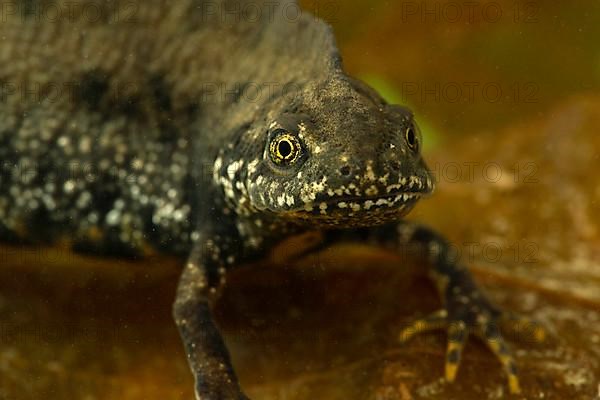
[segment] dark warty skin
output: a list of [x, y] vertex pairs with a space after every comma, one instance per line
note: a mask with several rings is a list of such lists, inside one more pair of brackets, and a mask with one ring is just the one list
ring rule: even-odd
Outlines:
[[[331, 30], [326, 24], [305, 13], [293, 20], [281, 11], [297, 4], [284, 0], [259, 19], [223, 18], [222, 10], [237, 2], [185, 0], [170, 3], [157, 0], [118, 3], [95, 0], [103, 18], [91, 20], [82, 14], [50, 20], [36, 13], [37, 0], [7, 17], [0, 26], [0, 79], [3, 88], [0, 105], [0, 237], [9, 242], [48, 243], [67, 239], [74, 250], [137, 257], [156, 251], [174, 254], [186, 260], [173, 309], [195, 381], [197, 399], [246, 399], [239, 386], [224, 343], [210, 312], [231, 267], [262, 259], [276, 245], [290, 236], [315, 231], [319, 239], [301, 252], [306, 255], [343, 242], [364, 241], [396, 251], [409, 244], [423, 248], [429, 266], [427, 272], [438, 289], [443, 304], [440, 310], [408, 327], [400, 335], [403, 340], [430, 329], [448, 329], [446, 379], [453, 382], [468, 334], [480, 335], [503, 364], [512, 393], [520, 390], [513, 359], [497, 327], [502, 322], [531, 327], [540, 339], [544, 332], [531, 322], [498, 310], [478, 289], [466, 268], [452, 259], [446, 239], [425, 227], [407, 223], [402, 220], [420, 198], [433, 192], [433, 179], [420, 154], [421, 139], [411, 111], [385, 102], [373, 89], [345, 75]], [[245, 89], [267, 84], [274, 90], [251, 97]]]

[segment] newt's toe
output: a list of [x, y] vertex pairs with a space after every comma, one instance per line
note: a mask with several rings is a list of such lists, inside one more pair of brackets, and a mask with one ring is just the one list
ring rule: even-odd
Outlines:
[[404, 344], [415, 336], [425, 332], [442, 329], [447, 325], [447, 310], [438, 310], [425, 318], [414, 321], [411, 325], [402, 330], [399, 335], [399, 341]]
[[466, 325], [462, 322], [457, 323], [451, 323], [448, 328], [448, 338], [445, 368], [445, 377], [448, 382], [454, 382], [461, 360], [468, 333]]
[[511, 393], [516, 394], [521, 392], [515, 361], [504, 339], [501, 335], [496, 325], [491, 322], [484, 327], [482, 327], [483, 330], [482, 335], [486, 344], [496, 356], [502, 364], [504, 370], [507, 375], [509, 388]]

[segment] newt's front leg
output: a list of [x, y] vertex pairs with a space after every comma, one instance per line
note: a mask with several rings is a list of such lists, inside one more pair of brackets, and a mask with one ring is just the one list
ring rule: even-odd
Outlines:
[[231, 363], [229, 355], [222, 337], [213, 320], [211, 308], [222, 282], [222, 275], [224, 271], [221, 259], [220, 248], [209, 238], [199, 242], [192, 252], [181, 276], [173, 309], [173, 315], [181, 336], [190, 367], [195, 378], [195, 395], [198, 400], [248, 400], [241, 390]]
[[481, 338], [501, 362], [508, 377], [509, 388], [512, 393], [520, 393], [520, 388], [515, 361], [500, 331], [500, 326], [518, 335], [528, 335], [537, 341], [544, 341], [545, 331], [536, 323], [526, 318], [502, 311], [491, 303], [477, 286], [468, 270], [454, 258], [448, 241], [435, 232], [425, 227], [405, 222], [396, 224], [346, 231], [328, 231], [320, 248], [342, 242], [366, 242], [395, 251], [417, 250], [419, 255], [424, 255], [429, 266], [428, 274], [437, 288], [442, 301], [442, 308], [423, 319], [416, 321], [402, 331], [399, 336], [401, 341], [405, 342], [420, 333], [438, 329], [446, 329], [448, 336], [445, 369], [446, 380], [450, 382], [455, 380], [464, 347], [468, 337], [472, 334]]
[[534, 322], [511, 313], [503, 312], [491, 303], [476, 285], [469, 271], [453, 257], [449, 243], [440, 235], [424, 226], [402, 223], [395, 227], [373, 228], [370, 236], [374, 236], [388, 246], [409, 245], [418, 245], [428, 259], [429, 268], [428, 273], [437, 287], [444, 307], [423, 319], [415, 322], [401, 332], [400, 340], [404, 342], [420, 333], [437, 329], [446, 329], [448, 333], [448, 341], [445, 368], [445, 376], [448, 381], [454, 381], [461, 359], [464, 346], [469, 335], [473, 334], [481, 338], [501, 362], [508, 377], [509, 388], [512, 393], [520, 393], [520, 387], [514, 359], [500, 331], [500, 325], [520, 334], [529, 333], [538, 341], [544, 341], [545, 331]]

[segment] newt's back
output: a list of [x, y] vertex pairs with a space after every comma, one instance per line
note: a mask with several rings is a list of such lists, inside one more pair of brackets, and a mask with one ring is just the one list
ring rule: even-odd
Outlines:
[[[0, 28], [0, 157], [0, 236], [2, 240], [52, 241], [66, 234], [75, 246], [110, 253], [137, 253], [148, 246], [179, 252], [186, 252], [193, 232], [194, 201], [190, 198], [191, 163], [202, 166], [213, 151], [200, 129], [193, 131], [207, 110], [195, 100], [202, 83], [213, 78], [221, 56], [212, 39], [212, 28], [188, 14], [201, 2], [180, 1], [170, 5], [162, 1], [126, 2], [120, 3], [91, 1], [82, 3], [62, 2], [21, 4], [5, 10]], [[191, 140], [201, 142], [202, 152], [190, 160]]]
[[194, 238], [197, 208], [219, 201], [209, 171], [221, 146], [236, 140], [235, 134], [258, 114], [259, 106], [269, 102], [270, 97], [239, 99], [244, 88], [266, 82], [295, 83], [295, 88], [318, 79], [336, 54], [328, 27], [306, 16], [286, 21], [281, 8], [296, 2], [282, 0], [275, 9], [266, 1], [251, 4], [263, 6], [260, 18], [244, 17], [235, 11], [247, 1], [206, 1], [202, 0], [122, 2], [96, 1], [77, 2], [26, 2], [4, 10], [0, 31], [0, 159], [0, 239], [50, 241], [66, 234], [76, 246], [112, 253], [137, 253], [148, 247], [185, 254]]

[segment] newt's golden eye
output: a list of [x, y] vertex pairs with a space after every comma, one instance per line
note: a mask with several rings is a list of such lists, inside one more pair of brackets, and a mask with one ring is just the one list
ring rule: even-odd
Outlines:
[[419, 137], [418, 132], [417, 132], [415, 127], [411, 126], [406, 129], [405, 134], [405, 138], [408, 145], [410, 149], [416, 152], [419, 150]]
[[289, 165], [294, 163], [300, 156], [302, 148], [298, 139], [293, 135], [288, 132], [283, 131], [282, 133], [273, 138], [269, 146], [270, 157], [275, 164], [280, 165]]

